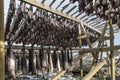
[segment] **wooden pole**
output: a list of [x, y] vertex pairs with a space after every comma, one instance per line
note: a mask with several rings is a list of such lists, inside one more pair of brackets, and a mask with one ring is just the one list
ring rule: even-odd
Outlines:
[[56, 76], [55, 76], [50, 80], [56, 80], [67, 71], [65, 70], [60, 71]]
[[83, 61], [81, 57], [80, 62], [80, 75], [82, 79], [83, 76]]
[[114, 80], [115, 80], [115, 64], [114, 51], [114, 33], [112, 24], [112, 20], [109, 20], [110, 30], [110, 38], [111, 36], [110, 41], [110, 46], [112, 49], [111, 51], [110, 49], [110, 54], [111, 66], [111, 79]]
[[[111, 75], [110, 70], [110, 65], [109, 54], [107, 50], [106, 53], [106, 54], [108, 58], [108, 60], [107, 65], [108, 63], [107, 72], [108, 76], [110, 76]], [[106, 40], [105, 43], [107, 49], [108, 47], [107, 41]]]
[[0, 80], [5, 80], [5, 75], [3, 74], [5, 74], [4, 70], [5, 72], [4, 67], [4, 0], [0, 0]]
[[[80, 76], [83, 77], [83, 65], [82, 58], [80, 58]], [[78, 27], [79, 33], [79, 37], [82, 37], [81, 36], [82, 31], [81, 27], [80, 22]], [[82, 42], [81, 38], [79, 38], [79, 47], [82, 48]], [[80, 53], [79, 51], [79, 56], [81, 56]]]
[[[83, 31], [84, 35], [88, 36], [87, 35], [87, 34], [85, 30], [84, 26], [81, 22], [81, 28]], [[89, 48], [92, 48], [92, 43], [91, 45], [90, 41], [88, 37], [86, 37], [87, 42], [89, 46]], [[90, 67], [92, 70], [92, 67], [94, 63], [94, 54], [96, 53], [92, 52], [93, 60], [93, 61]]]
[[[104, 52], [112, 50], [112, 48], [110, 47], [106, 47], [108, 48], [104, 47], [92, 48], [84, 48], [80, 49], [82, 48], [77, 48], [73, 47], [72, 50], [77, 50], [82, 53], [80, 54], [83, 55], [87, 53], [98, 52], [104, 51], [102, 52]], [[17, 45], [13, 45], [12, 48], [13, 49], [22, 49], [22, 46]], [[116, 50], [120, 49], [120, 45], [116, 45], [115, 47], [114, 45], [114, 50]], [[33, 47], [34, 50], [40, 50], [42, 48], [40, 47]], [[29, 46], [25, 46], [25, 49], [30, 50], [32, 48]], [[9, 48], [8, 45], [5, 45], [5, 48], [8, 49]], [[51, 50], [57, 50], [55, 48], [51, 47]], [[63, 48], [61, 47], [59, 48], [57, 49], [59, 50], [63, 50]], [[43, 48], [43, 49], [48, 50], [50, 48], [45, 47], [47, 48]], [[66, 48], [66, 50], [70, 50], [70, 48]], [[81, 56], [80, 55], [80, 57], [81, 57]], [[82, 57], [83, 57], [83, 56], [82, 55]]]
[[[90, 68], [91, 68], [91, 71], [94, 66], [92, 66], [96, 63], [97, 65], [98, 55], [99, 51], [98, 53], [92, 52], [93, 60], [93, 62]], [[91, 45], [90, 41], [88, 37], [86, 37], [87, 43], [88, 43], [90, 48], [93, 48], [92, 43]], [[100, 74], [103, 80], [105, 80], [105, 76], [104, 78], [102, 71], [101, 73], [101, 70], [99, 70], [99, 74]], [[85, 35], [87, 36], [87, 34], [83, 25], [82, 23], [81, 26]]]
[[95, 73], [99, 71], [102, 67], [103, 66], [106, 64], [108, 59], [106, 59], [104, 60], [96, 65], [97, 66], [93, 66], [93, 68], [91, 70], [82, 80], [90, 80]]
[[[103, 30], [101, 37], [102, 38], [104, 38], [107, 28], [108, 24], [108, 22], [107, 20]], [[96, 52], [95, 61], [97, 64], [99, 53], [99, 52]], [[103, 41], [99, 41], [98, 46], [96, 47], [101, 47], [101, 44], [105, 42]], [[100, 51], [102, 52], [104, 51]], [[102, 54], [103, 53], [101, 53], [101, 54]]]

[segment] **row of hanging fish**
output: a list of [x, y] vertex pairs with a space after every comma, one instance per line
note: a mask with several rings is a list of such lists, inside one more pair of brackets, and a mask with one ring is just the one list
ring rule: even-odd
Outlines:
[[112, 19], [112, 23], [115, 24], [117, 24], [120, 28], [120, 0], [69, 0], [74, 3], [74, 2], [78, 1], [79, 5], [79, 11], [81, 12], [85, 11], [87, 13], [85, 14], [91, 15], [89, 14], [94, 14], [100, 17], [101, 18], [103, 18], [105, 20]]
[[[8, 75], [8, 79], [12, 79], [11, 78], [15, 80], [18, 75], [16, 74], [21, 71], [24, 75], [31, 73], [32, 75], [36, 75], [39, 73], [37, 73], [38, 71], [42, 73], [42, 72], [46, 72], [51, 73], [55, 71], [60, 72], [58, 71], [65, 70], [69, 71], [73, 70], [69, 67], [72, 67], [74, 63], [73, 59], [73, 55], [72, 50], [68, 50], [64, 49], [65, 50], [58, 50], [56, 47], [56, 50], [50, 50], [50, 47], [49, 50], [45, 50], [43, 46], [42, 45], [40, 50], [35, 50], [33, 49], [34, 45], [31, 46], [31, 49], [28, 50], [24, 48], [25, 44], [23, 44], [23, 48], [22, 50], [18, 50], [12, 49], [12, 45], [10, 44], [9, 43], [9, 48], [7, 49], [6, 50], [5, 63], [5, 67], [6, 73], [4, 74]], [[43, 75], [44, 77], [44, 74]]]
[[[5, 36], [5, 40], [8, 41], [17, 43], [21, 43], [23, 42], [27, 44], [35, 44], [45, 46], [50, 46], [67, 47], [75, 47], [79, 46], [79, 41], [78, 36], [79, 38], [78, 27], [78, 23], [74, 21], [70, 20], [58, 15], [54, 14], [42, 9], [38, 8], [37, 8], [33, 10], [33, 5], [25, 6], [29, 4], [27, 4], [23, 2], [20, 2], [20, 6], [19, 4], [17, 7], [15, 6], [16, 2], [15, 0], [10, 0], [10, 4], [7, 17], [6, 23]], [[91, 43], [95, 42], [98, 38], [99, 38], [100, 34], [90, 29], [85, 27], [90, 39]], [[83, 46], [87, 45], [86, 40], [84, 39], [82, 39], [82, 44]]]

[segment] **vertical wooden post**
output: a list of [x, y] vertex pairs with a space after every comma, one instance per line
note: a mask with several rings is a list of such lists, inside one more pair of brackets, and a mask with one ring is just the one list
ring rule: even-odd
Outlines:
[[[108, 58], [108, 60], [107, 65], [108, 63], [107, 72], [108, 76], [112, 75], [111, 74], [110, 71], [110, 67], [109, 54], [107, 50], [106, 53], [106, 54]], [[108, 47], [107, 41], [106, 40], [105, 43], [107, 49]]]
[[111, 72], [110, 74], [111, 71], [110, 66], [110, 61], [108, 59], [108, 75], [111, 76]]
[[[82, 57], [80, 60], [80, 76], [83, 77], [83, 66]], [[79, 37], [81, 37], [81, 36], [82, 30], [81, 32], [81, 27], [80, 22], [78, 26], [79, 33]], [[81, 49], [82, 45], [82, 41], [83, 40], [79, 39], [79, 46]], [[80, 52], [79, 55], [80, 57]]]
[[[108, 23], [108, 21], [106, 21], [103, 31], [101, 37], [103, 38], [105, 35], [107, 29]], [[99, 42], [97, 47], [101, 47], [102, 43], [104, 46], [104, 42], [102, 41]], [[95, 56], [96, 59], [96, 63], [97, 61], [98, 55], [96, 55], [96, 58]], [[101, 52], [101, 55], [104, 53], [102, 52]], [[96, 54], [98, 54], [97, 52]], [[102, 57], [102, 56], [101, 56], [101, 57]]]
[[[97, 63], [98, 57], [98, 53], [96, 52], [97, 53], [93, 52], [92, 54], [94, 59], [93, 58], [93, 62], [91, 66], [91, 70], [95, 67], [93, 66], [95, 62], [96, 63]], [[102, 33], [102, 39], [104, 37], [107, 29], [108, 21], [106, 21], [106, 23]], [[92, 48], [92, 44], [90, 42], [88, 36], [87, 39], [86, 38], [88, 45], [89, 43], [89, 47]], [[104, 77], [102, 72], [101, 71], [100, 69], [99, 72], [103, 80], [105, 80], [105, 77]], [[86, 36], [87, 34], [84, 28], [83, 24], [81, 24], [81, 26], [83, 30], [83, 31], [85, 34]], [[98, 44], [98, 47], [100, 47], [102, 42], [101, 40]]]
[[4, 71], [5, 71], [4, 68], [4, 0], [0, 0], [0, 80], [5, 80]]
[[[102, 61], [103, 51], [101, 51], [100, 57], [100, 61]], [[104, 47], [104, 41], [100, 44], [102, 44], [101, 47]]]
[[114, 33], [112, 24], [112, 20], [109, 20], [110, 30], [110, 46], [112, 49], [111, 51], [110, 49], [110, 54], [111, 66], [111, 79], [114, 80], [115, 80], [115, 64], [114, 51], [114, 47], [113, 49], [114, 45]]
[[[83, 24], [81, 22], [81, 29], [82, 29], [84, 34], [87, 36], [86, 39], [87, 42], [89, 46], [89, 48], [92, 48], [92, 44], [91, 44], [86, 32]], [[94, 59], [93, 60], [93, 62], [90, 68], [92, 69], [93, 63], [94, 65], [94, 60], [95, 58], [94, 57], [95, 55], [93, 51], [92, 55]]]
[[80, 76], [83, 77], [83, 66], [82, 57], [80, 60]]
[[[108, 60], [107, 65], [108, 63], [107, 72], [108, 76], [110, 76], [110, 67], [109, 54], [107, 50], [106, 53], [106, 54], [108, 58]], [[107, 49], [108, 47], [107, 41], [106, 40], [105, 43]]]

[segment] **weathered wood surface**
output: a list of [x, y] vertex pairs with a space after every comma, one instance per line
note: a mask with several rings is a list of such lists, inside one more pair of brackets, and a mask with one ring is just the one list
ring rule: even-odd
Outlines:
[[61, 71], [50, 80], [56, 80], [62, 75], [66, 72], [66, 70], [62, 70], [64, 71]]
[[110, 54], [111, 66], [111, 79], [114, 80], [115, 80], [115, 75], [116, 77], [115, 72], [115, 67], [116, 69], [115, 64], [114, 49], [114, 32], [112, 24], [112, 20], [109, 20], [110, 32], [110, 38], [111, 36], [110, 43], [110, 47], [113, 49], [110, 50]]
[[15, 80], [16, 77], [15, 72], [15, 59], [12, 48], [11, 46], [13, 45], [9, 44], [9, 48], [7, 50], [7, 55], [6, 53], [7, 59], [6, 58], [7, 65], [6, 65], [7, 67], [6, 72], [7, 70], [8, 77], [9, 79], [13, 78], [11, 79]]
[[82, 78], [82, 80], [90, 80], [96, 72], [100, 70], [107, 62], [108, 59], [106, 59], [104, 60], [96, 65], [96, 66], [93, 67], [89, 73]]
[[5, 72], [5, 68], [4, 63], [5, 65], [4, 60], [5, 62], [4, 55], [4, 0], [0, 0], [0, 78], [1, 80], [5, 80], [5, 74], [4, 70]]
[[[105, 48], [107, 47], [100, 47], [98, 48], [81, 48], [83, 49], [79, 48], [72, 48], [72, 50], [78, 50], [82, 53], [87, 53], [96, 52], [99, 51], [97, 52], [102, 51], [104, 52], [105, 51], [109, 51], [113, 49], [110, 47]], [[13, 49], [22, 49], [22, 46], [13, 45], [12, 48]], [[115, 51], [116, 50], [119, 50], [120, 48], [120, 46], [118, 45], [113, 47]], [[33, 47], [34, 50], [40, 50], [42, 48], [40, 47]], [[32, 47], [26, 46], [25, 47], [26, 49], [30, 50], [31, 48]], [[51, 46], [51, 50], [55, 50], [57, 48], [52, 48]], [[5, 45], [6, 50], [8, 47], [8, 45]], [[63, 50], [63, 48], [59, 48], [58, 50]], [[43, 49], [48, 50], [50, 48], [45, 48]], [[70, 50], [70, 48], [66, 48], [66, 50]]]

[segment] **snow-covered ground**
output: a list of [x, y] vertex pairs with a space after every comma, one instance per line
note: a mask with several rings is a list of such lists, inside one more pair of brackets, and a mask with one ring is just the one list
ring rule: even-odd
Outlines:
[[[45, 73], [43, 77], [42, 73], [40, 73], [36, 76], [32, 75], [19, 75], [17, 79], [18, 80], [51, 80], [52, 76], [53, 77], [58, 73], [49, 73], [51, 74]], [[58, 80], [80, 80], [80, 79], [79, 75], [78, 77], [74, 77], [73, 74], [71, 74], [65, 73], [65, 74], [61, 76]]]

